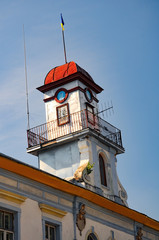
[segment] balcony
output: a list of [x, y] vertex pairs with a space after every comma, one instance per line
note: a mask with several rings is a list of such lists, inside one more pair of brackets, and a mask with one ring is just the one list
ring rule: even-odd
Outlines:
[[27, 131], [28, 143], [28, 149], [48, 142], [73, 133], [79, 133], [86, 129], [89, 129], [97, 135], [101, 137], [108, 142], [109, 145], [111, 145], [115, 146], [121, 150], [124, 151], [122, 144], [121, 131], [104, 120], [85, 109], [84, 110], [68, 115], [41, 125], [35, 127], [30, 129]]

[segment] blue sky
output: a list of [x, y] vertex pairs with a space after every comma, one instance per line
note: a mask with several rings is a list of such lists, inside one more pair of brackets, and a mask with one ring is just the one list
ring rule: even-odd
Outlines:
[[159, 98], [159, 68], [158, 64], [159, 54], [159, 0], [114, 0], [88, 1], [58, 0], [35, 1], [25, 0], [0, 0], [0, 81], [1, 85], [0, 92], [0, 152], [30, 164], [37, 166], [37, 158], [26, 153], [27, 142], [26, 131], [27, 126], [25, 88], [24, 56], [23, 43], [23, 23], [25, 28], [28, 76], [29, 94], [30, 116], [32, 127], [45, 122], [45, 112], [42, 94], [35, 89], [42, 85], [47, 72], [52, 68], [64, 63], [60, 22], [60, 15], [62, 11], [65, 24], [65, 35], [68, 61], [74, 61], [90, 73], [96, 83], [103, 87], [105, 91], [98, 96], [101, 104], [113, 100], [114, 114], [104, 118], [122, 131], [123, 144], [125, 148], [125, 154], [118, 156], [117, 170], [121, 182], [128, 192], [128, 202], [130, 207], [151, 217], [159, 220], [159, 210], [158, 206], [159, 192], [159, 160], [158, 156], [159, 142], [159, 110], [158, 106]]

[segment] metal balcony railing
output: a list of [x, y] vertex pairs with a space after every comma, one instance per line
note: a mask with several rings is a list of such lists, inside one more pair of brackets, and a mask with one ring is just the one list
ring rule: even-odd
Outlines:
[[123, 148], [122, 143], [121, 135], [121, 131], [104, 120], [90, 112], [85, 109], [83, 111], [77, 112], [49, 122], [35, 127], [30, 129], [27, 131], [28, 143], [28, 148], [33, 147], [37, 145], [42, 144], [47, 142], [69, 134], [72, 133], [80, 132], [82, 130], [89, 128], [95, 131], [99, 134], [103, 136], [111, 143], [115, 144], [119, 147]]

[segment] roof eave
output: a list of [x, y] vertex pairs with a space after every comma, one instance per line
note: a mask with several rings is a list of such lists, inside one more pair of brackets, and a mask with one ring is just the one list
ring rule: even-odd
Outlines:
[[78, 80], [85, 84], [88, 88], [89, 87], [97, 94], [103, 91], [103, 88], [102, 88], [97, 84], [93, 81], [88, 78], [83, 74], [79, 72], [77, 72], [59, 80], [55, 81], [45, 85], [43, 85], [37, 88], [40, 92], [44, 93], [48, 91], [58, 87], [63, 86], [63, 85], [73, 81]]

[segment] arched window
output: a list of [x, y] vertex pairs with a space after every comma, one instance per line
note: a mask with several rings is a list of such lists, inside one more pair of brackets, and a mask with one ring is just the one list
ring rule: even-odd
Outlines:
[[94, 235], [96, 234], [90, 233], [87, 238], [87, 240], [97, 240], [97, 237]]
[[105, 169], [105, 165], [103, 157], [102, 158], [101, 154], [99, 154], [99, 164], [100, 170], [101, 184], [105, 186], [107, 186], [107, 182]]

